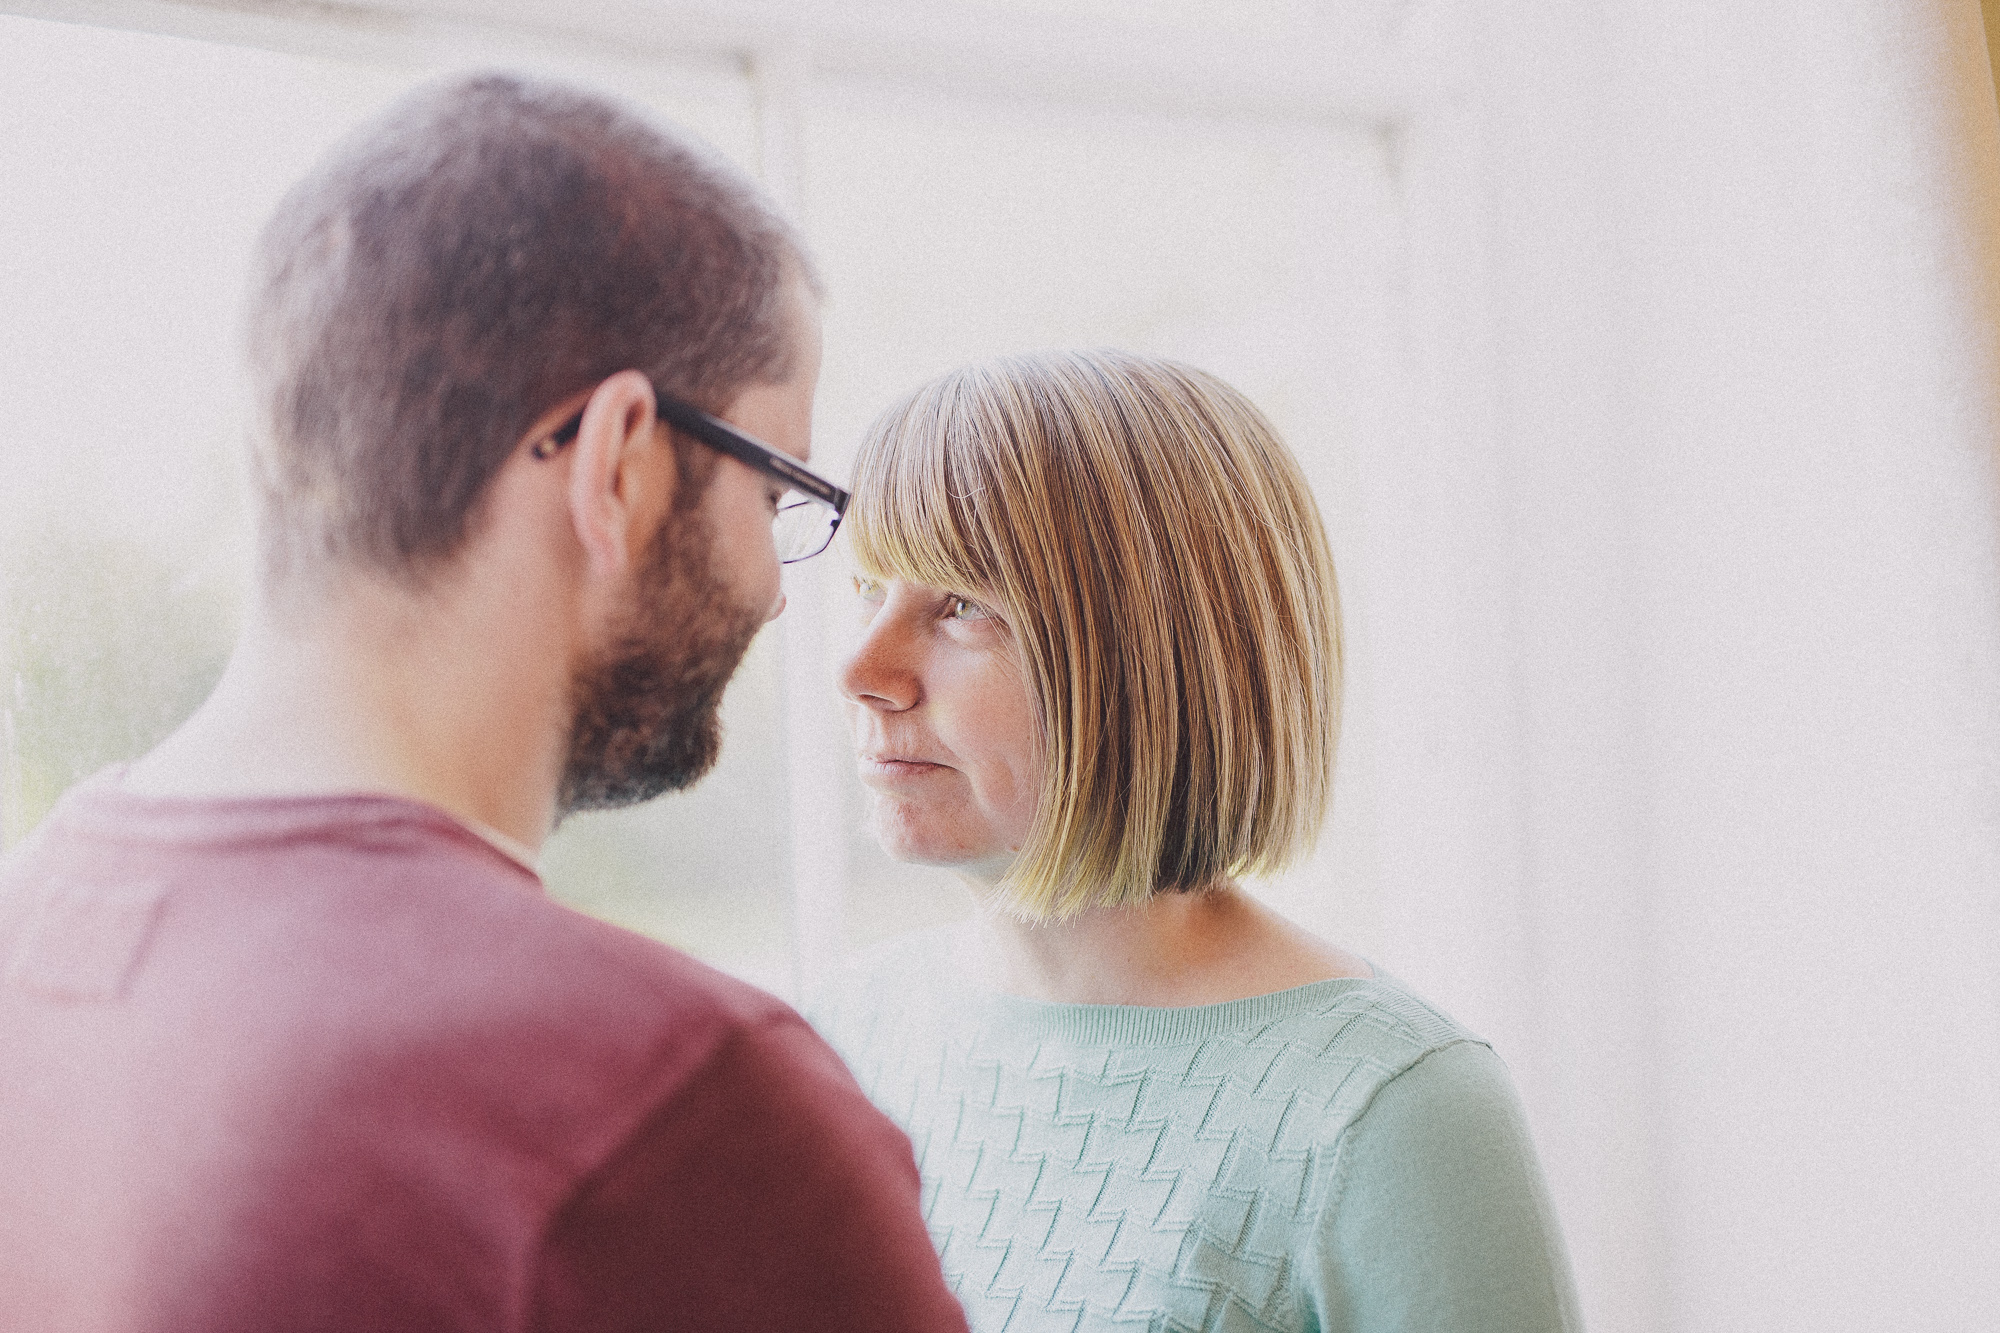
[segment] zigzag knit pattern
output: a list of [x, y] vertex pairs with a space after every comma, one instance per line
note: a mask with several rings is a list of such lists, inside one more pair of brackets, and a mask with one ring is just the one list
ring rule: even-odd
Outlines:
[[1267, 996], [1187, 1009], [1045, 1004], [977, 992], [953, 980], [937, 939], [919, 937], [874, 961], [864, 978], [814, 1016], [870, 1094], [911, 1136], [924, 1180], [923, 1205], [946, 1272], [978, 1333], [1108, 1330], [1298, 1330], [1316, 1327], [1308, 1272], [1334, 1195], [1341, 1138], [1384, 1085], [1432, 1051], [1475, 1039], [1409, 993], [1379, 980], [1333, 980]]

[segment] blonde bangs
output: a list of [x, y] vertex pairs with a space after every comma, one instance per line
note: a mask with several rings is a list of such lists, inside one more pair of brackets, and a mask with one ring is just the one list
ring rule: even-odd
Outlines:
[[882, 414], [869, 430], [860, 451], [850, 507], [840, 534], [857, 571], [871, 578], [901, 578], [933, 587], [965, 591], [990, 586], [993, 561], [970, 517], [971, 495], [955, 493], [948, 456], [947, 384], [930, 385]]

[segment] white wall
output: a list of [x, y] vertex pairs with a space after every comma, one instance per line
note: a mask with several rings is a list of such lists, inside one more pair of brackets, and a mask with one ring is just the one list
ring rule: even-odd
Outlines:
[[1990, 253], [2000, 133], [1973, 0], [1762, 5], [1539, 2], [1485, 6], [1470, 101], [1490, 222], [1485, 280], [1493, 342], [1464, 372], [1490, 385], [1489, 452], [1431, 520], [1440, 539], [1458, 542], [1467, 587], [1507, 586], [1508, 613], [1468, 616], [1452, 650], [1469, 677], [1441, 690], [1461, 708], [1510, 710], [1468, 732], [1513, 740], [1451, 766], [1464, 817], [1516, 821], [1481, 889], [1483, 948], [1456, 923], [1467, 896], [1453, 884], [1392, 879], [1393, 942], [1415, 979], [1502, 1036], [1528, 1093], [1573, 1244], [1592, 1327], [1610, 1330], [1985, 1329], [2000, 1327], [2000, 599], [1994, 507], [1995, 357]]

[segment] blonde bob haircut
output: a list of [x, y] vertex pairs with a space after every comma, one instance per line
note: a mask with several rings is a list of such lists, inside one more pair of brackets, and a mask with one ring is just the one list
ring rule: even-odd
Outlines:
[[869, 578], [898, 578], [991, 600], [1008, 622], [1039, 717], [1044, 771], [1033, 825], [1001, 889], [1007, 905], [1027, 920], [1058, 920], [1091, 907], [1140, 903], [1157, 891], [1201, 891], [1236, 876], [1275, 872], [1311, 850], [1330, 800], [1342, 667], [1336, 579], [1319, 512], [1299, 467], [1266, 418], [1241, 394], [1211, 374], [1169, 361], [1103, 349], [1018, 356], [957, 370], [923, 387], [876, 420], [862, 445], [846, 532], [857, 567]]

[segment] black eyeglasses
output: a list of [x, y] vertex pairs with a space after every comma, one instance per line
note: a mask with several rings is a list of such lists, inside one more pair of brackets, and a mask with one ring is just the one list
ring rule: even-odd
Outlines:
[[[796, 563], [825, 551], [836, 532], [851, 496], [849, 492], [802, 466], [796, 460], [700, 409], [660, 392], [656, 386], [657, 416], [675, 429], [789, 487], [773, 519], [774, 540], [781, 563]], [[534, 457], [547, 459], [574, 440], [580, 429], [583, 413], [579, 412], [533, 447]]]

